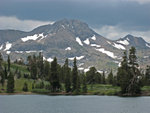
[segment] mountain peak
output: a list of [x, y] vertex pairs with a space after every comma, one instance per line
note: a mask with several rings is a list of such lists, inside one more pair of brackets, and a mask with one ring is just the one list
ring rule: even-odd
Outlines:
[[127, 35], [123, 38], [119, 39], [119, 40], [123, 41], [127, 41], [130, 46], [133, 46], [139, 49], [147, 48], [146, 44], [148, 43], [141, 37], [137, 37], [130, 34], [129, 34]]
[[130, 34], [126, 35], [123, 39], [125, 39], [133, 41], [139, 40], [137, 41], [147, 42], [141, 37], [137, 37]]

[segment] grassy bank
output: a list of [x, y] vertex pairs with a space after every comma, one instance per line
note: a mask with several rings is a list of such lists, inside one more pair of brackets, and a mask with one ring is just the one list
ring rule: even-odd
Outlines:
[[[120, 87], [116, 86], [99, 84], [94, 84], [93, 86], [89, 85], [87, 85], [87, 93], [82, 93], [82, 90], [81, 92], [76, 94], [77, 93], [65, 93], [64, 88], [59, 92], [53, 93], [49, 90], [44, 88], [42, 89], [32, 89], [32, 84], [34, 81], [29, 79], [25, 79], [21, 78], [22, 79], [17, 79], [15, 82], [15, 92], [12, 94], [40, 94], [55, 95], [118, 95], [120, 91]], [[150, 96], [150, 86], [145, 86], [141, 88], [142, 92], [140, 96]], [[1, 85], [0, 87], [0, 95], [6, 95], [9, 93], [6, 93], [6, 84], [3, 89], [4, 89], [3, 91]], [[27, 81], [28, 87], [28, 92], [23, 92], [22, 89], [25, 81], [26, 83]]]

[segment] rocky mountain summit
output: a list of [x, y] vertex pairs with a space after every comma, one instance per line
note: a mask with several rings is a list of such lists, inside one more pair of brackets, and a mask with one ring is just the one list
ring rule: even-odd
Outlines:
[[62, 19], [64, 20], [56, 21], [55, 23], [38, 27], [29, 32], [20, 31], [16, 30], [0, 30], [0, 52], [3, 54], [4, 58], [7, 58], [7, 55], [10, 54], [12, 60], [15, 60], [20, 58], [21, 57], [25, 59], [26, 60], [27, 55], [37, 54], [42, 51], [44, 57], [42, 57], [50, 62], [51, 62], [55, 56], [58, 58], [58, 62], [62, 65], [67, 57], [70, 61], [70, 65], [72, 65], [72, 62], [75, 56], [77, 58], [79, 70], [82, 70], [87, 71], [91, 66], [95, 66], [99, 71], [100, 72], [103, 70], [116, 69], [120, 64], [121, 59], [123, 52], [123, 51], [127, 50], [132, 46], [136, 47], [137, 51], [138, 60], [140, 64], [141, 68], [149, 64], [150, 58], [150, 44], [140, 37], [136, 37], [131, 35], [128, 35], [124, 37], [114, 41], [115, 40], [110, 40], [100, 35], [93, 30], [85, 23], [78, 20], [72, 20]]

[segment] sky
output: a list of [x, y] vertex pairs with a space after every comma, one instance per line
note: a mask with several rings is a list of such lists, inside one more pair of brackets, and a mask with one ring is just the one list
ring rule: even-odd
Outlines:
[[128, 34], [131, 34], [135, 36], [142, 37], [147, 41], [150, 42], [150, 0], [0, 0], [0, 29], [13, 29], [25, 31], [30, 31], [38, 26], [44, 25], [46, 24], [50, 24], [54, 22], [65, 18], [68, 19], [77, 19], [87, 23], [88, 25], [98, 33], [103, 36], [110, 39], [115, 40], [123, 37]]

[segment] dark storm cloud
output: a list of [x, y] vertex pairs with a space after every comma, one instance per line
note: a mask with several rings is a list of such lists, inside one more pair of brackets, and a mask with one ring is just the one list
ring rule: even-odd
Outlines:
[[142, 30], [146, 30], [149, 29], [150, 24], [149, 19], [150, 21], [150, 14], [149, 12], [150, 8], [150, 4], [140, 4], [136, 2], [125, 2], [123, 1], [121, 2], [113, 0], [105, 2], [101, 0], [99, 1], [90, 1], [84, 2], [87, 0], [83, 0], [82, 2], [71, 0], [73, 1], [65, 0], [49, 0], [43, 0], [46, 2], [42, 2], [41, 0], [34, 1], [36, 0], [31, 0], [30, 2], [24, 1], [26, 0], [20, 1], [16, 0], [11, 2], [6, 1], [2, 1], [0, 5], [0, 15], [7, 16], [15, 16], [21, 19], [26, 19], [39, 20], [46, 21], [50, 20], [52, 21], [59, 20], [65, 18], [73, 18], [82, 20], [88, 23], [92, 26], [97, 27], [97, 26], [110, 25], [115, 25], [119, 24], [123, 26], [124, 26], [125, 29], [129, 29], [128, 25], [132, 29]]
[[150, 42], [150, 21], [149, 23], [150, 17], [150, 0], [0, 0], [0, 29], [5, 29], [9, 28], [29, 31], [33, 29], [34, 27], [53, 22], [54, 21], [60, 20], [64, 18], [71, 19], [77, 19], [83, 21], [87, 23], [99, 33], [104, 36], [111, 39], [116, 39], [124, 36], [125, 35], [130, 33], [134, 35], [143, 37], [145, 39]]

